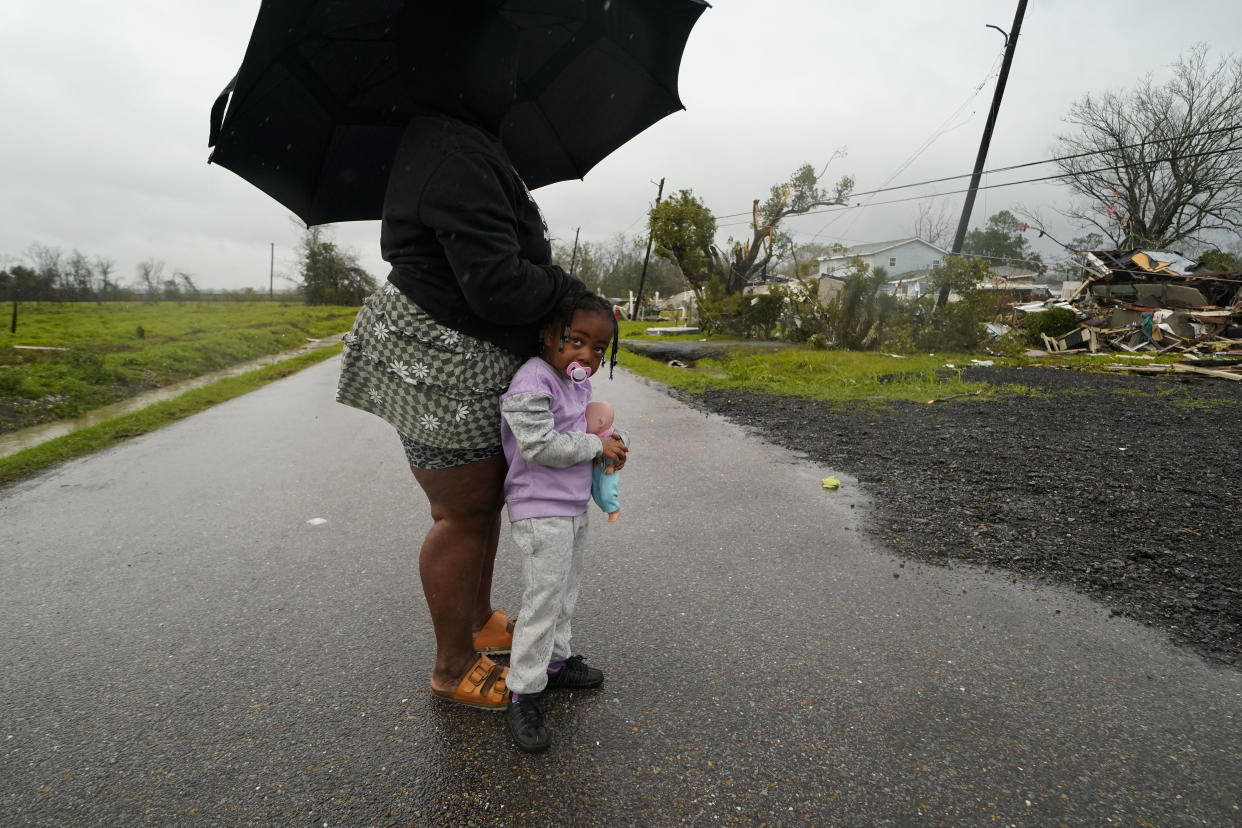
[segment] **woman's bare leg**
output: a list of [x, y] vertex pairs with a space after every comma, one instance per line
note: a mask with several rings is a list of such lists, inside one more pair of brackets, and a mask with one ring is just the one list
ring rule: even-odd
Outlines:
[[497, 552], [501, 528], [501, 512], [498, 508], [495, 514], [492, 529], [488, 539], [483, 562], [481, 569], [479, 587], [475, 603], [475, 615], [471, 622], [472, 635], [482, 629], [492, 614], [491, 595], [493, 577], [494, 563]]
[[473, 641], [474, 633], [490, 615], [490, 593], [494, 560], [499, 537], [506, 461], [501, 454], [488, 459], [449, 469], [433, 470], [413, 469], [414, 476], [428, 498], [434, 523], [422, 545], [419, 562], [420, 574], [437, 641], [437, 655], [432, 677], [433, 687], [451, 691], [476, 658]]

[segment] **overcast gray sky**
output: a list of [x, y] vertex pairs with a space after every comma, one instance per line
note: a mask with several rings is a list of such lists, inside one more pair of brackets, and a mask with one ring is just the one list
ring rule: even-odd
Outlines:
[[[985, 24], [1010, 29], [1017, 0], [868, 0], [717, 0], [696, 25], [682, 63], [681, 94], [687, 109], [665, 119], [608, 158], [580, 181], [560, 183], [535, 191], [554, 237], [572, 244], [576, 228], [586, 240], [606, 241], [617, 233], [640, 234], [659, 179], [666, 178], [665, 193], [691, 188], [720, 218], [721, 239], [748, 233], [727, 215], [741, 213], [804, 162], [822, 168], [840, 147], [849, 154], [832, 162], [827, 178], [853, 174], [859, 191], [971, 172], [1003, 51], [1003, 37]], [[255, 0], [182, 1], [6, 0], [0, 10], [0, 94], [4, 115], [0, 144], [0, 255], [14, 264], [34, 242], [115, 260], [117, 278], [132, 280], [137, 262], [152, 257], [193, 275], [203, 288], [267, 287], [271, 243], [275, 244], [277, 271], [290, 269], [298, 232], [285, 209], [227, 170], [206, 165], [209, 108], [242, 59], [259, 3]], [[989, 168], [1049, 158], [1069, 105], [1085, 93], [1130, 87], [1147, 72], [1162, 76], [1168, 64], [1198, 41], [1209, 43], [1213, 61], [1230, 54], [1242, 33], [1242, 4], [1235, 0], [1030, 0], [992, 145]], [[861, 200], [866, 206], [800, 218], [788, 226], [799, 241], [858, 243], [909, 236], [918, 202], [877, 203], [960, 188], [950, 183]], [[1044, 210], [1058, 232], [1074, 236], [1081, 229], [1058, 224], [1048, 206], [1068, 201], [1067, 189], [1050, 182], [982, 191], [974, 209], [974, 223], [1019, 204]], [[378, 222], [336, 224], [331, 231], [378, 278], [388, 272], [378, 253]], [[956, 218], [962, 195], [933, 199]], [[1054, 172], [1046, 167], [1021, 172], [1021, 178]]]

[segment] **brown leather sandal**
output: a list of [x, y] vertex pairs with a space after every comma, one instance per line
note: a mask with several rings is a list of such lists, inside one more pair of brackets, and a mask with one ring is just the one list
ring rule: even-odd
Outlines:
[[506, 708], [509, 698], [506, 681], [509, 667], [501, 667], [485, 655], [480, 654], [477, 660], [465, 673], [454, 691], [442, 691], [432, 687], [433, 696], [451, 702], [488, 710], [502, 710]]
[[509, 653], [512, 647], [513, 631], [516, 619], [511, 623], [503, 610], [498, 609], [493, 611], [488, 620], [475, 636], [474, 641], [474, 646], [477, 651], [484, 654], [498, 654]]

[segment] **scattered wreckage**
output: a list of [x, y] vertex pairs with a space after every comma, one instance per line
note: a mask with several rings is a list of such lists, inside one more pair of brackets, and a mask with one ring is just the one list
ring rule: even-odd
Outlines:
[[1160, 355], [1184, 355], [1187, 361], [1168, 364], [1109, 364], [1108, 369], [1146, 373], [1179, 373], [1242, 381], [1242, 271], [1207, 271], [1179, 254], [1138, 249], [1127, 251], [1093, 251], [1078, 254], [1084, 267], [1083, 282], [1068, 299], [1017, 304], [1012, 309], [1020, 315], [1061, 307], [1072, 309], [1081, 319], [1077, 328], [1059, 337], [1042, 336], [1049, 354], [1114, 352], [1131, 358], [1152, 359]]

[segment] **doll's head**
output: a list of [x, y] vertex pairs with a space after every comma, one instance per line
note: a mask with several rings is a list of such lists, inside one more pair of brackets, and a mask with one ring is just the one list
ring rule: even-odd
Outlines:
[[590, 401], [586, 407], [586, 431], [604, 438], [613, 433], [614, 412], [613, 408], [609, 403], [602, 401]]

